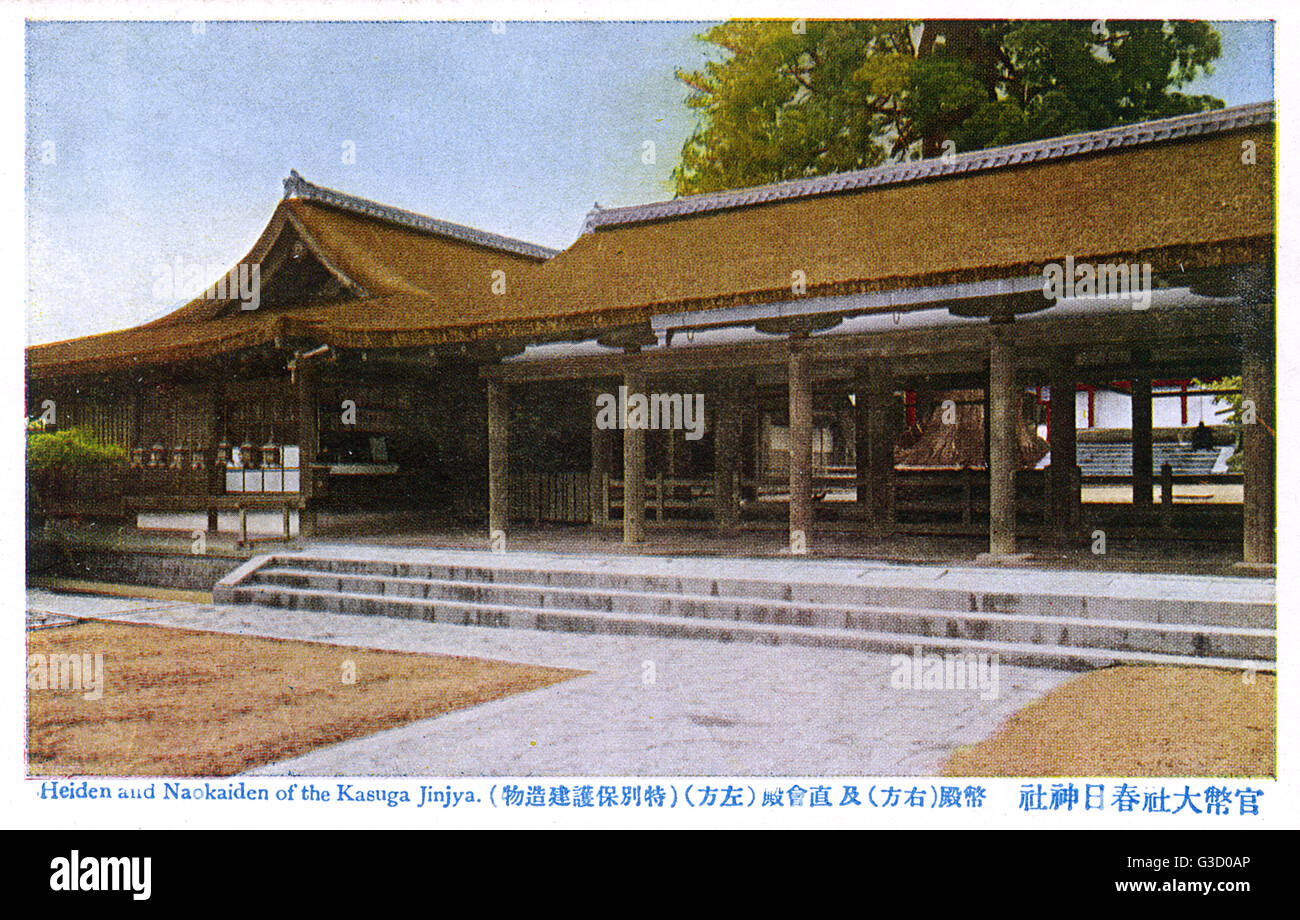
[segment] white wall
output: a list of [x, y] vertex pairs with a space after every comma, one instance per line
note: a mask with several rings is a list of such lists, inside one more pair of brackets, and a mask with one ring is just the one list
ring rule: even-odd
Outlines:
[[[1216, 412], [1228, 408], [1229, 404], [1220, 397], [1188, 395], [1187, 423], [1182, 422], [1180, 389], [1162, 391], [1175, 394], [1170, 396], [1154, 396], [1152, 408], [1153, 427], [1160, 428], [1194, 427], [1203, 420], [1207, 425], [1224, 424], [1224, 419], [1216, 416]], [[1094, 409], [1096, 417], [1089, 426], [1088, 412], [1089, 394], [1085, 391], [1076, 392], [1076, 420], [1078, 428], [1103, 428], [1130, 429], [1132, 424], [1131, 398], [1127, 393], [1099, 390], [1094, 393]]]
[[[137, 516], [137, 529], [142, 530], [168, 530], [189, 532], [206, 531], [208, 520], [206, 512], [139, 512]], [[246, 515], [249, 535], [279, 535], [283, 533], [282, 511], [250, 511]], [[218, 533], [238, 533], [238, 511], [219, 511], [218, 516]], [[298, 511], [290, 510], [290, 534], [298, 535]]]

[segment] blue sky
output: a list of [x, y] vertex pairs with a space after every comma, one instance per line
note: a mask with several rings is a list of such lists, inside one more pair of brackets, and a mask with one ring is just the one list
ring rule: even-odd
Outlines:
[[[157, 291], [158, 267], [182, 262], [230, 265], [246, 253], [270, 217], [291, 167], [315, 182], [407, 209], [560, 248], [572, 243], [593, 200], [609, 206], [670, 198], [669, 174], [694, 123], [672, 70], [698, 67], [708, 52], [694, 36], [705, 28], [701, 23], [508, 23], [497, 33], [486, 23], [205, 23], [30, 23], [27, 30], [29, 344], [120, 328], [160, 316], [193, 291]], [[1187, 89], [1216, 95], [1231, 105], [1273, 98], [1271, 27], [1265, 23], [1220, 24], [1224, 50], [1213, 74]], [[643, 162], [647, 140], [655, 145], [655, 163]]]

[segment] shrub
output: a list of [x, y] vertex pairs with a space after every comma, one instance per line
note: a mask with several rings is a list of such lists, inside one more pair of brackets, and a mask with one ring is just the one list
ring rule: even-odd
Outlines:
[[51, 432], [29, 426], [27, 436], [27, 466], [28, 470], [74, 469], [123, 462], [127, 455], [121, 446], [101, 442], [87, 429], [72, 428]]

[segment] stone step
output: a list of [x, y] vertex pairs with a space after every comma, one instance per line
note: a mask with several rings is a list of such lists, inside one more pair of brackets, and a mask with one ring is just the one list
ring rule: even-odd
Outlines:
[[931, 652], [997, 654], [1005, 663], [1072, 668], [1083, 668], [1128, 663], [1205, 666], [1258, 671], [1276, 670], [1272, 660], [1212, 655], [1191, 655], [1133, 650], [911, 634], [871, 630], [723, 620], [705, 617], [665, 616], [580, 609], [513, 606], [472, 601], [342, 593], [265, 584], [249, 584], [232, 587], [232, 601], [297, 609], [393, 616], [464, 625], [624, 635], [636, 635], [800, 645], [910, 654], [917, 646]]
[[1270, 630], [1203, 625], [1171, 624], [898, 607], [845, 607], [781, 601], [705, 596], [683, 596], [634, 592], [595, 592], [549, 586], [538, 586], [429, 581], [412, 579], [382, 581], [365, 576], [326, 575], [292, 570], [261, 571], [247, 587], [260, 590], [247, 598], [263, 605], [298, 607], [300, 598], [312, 598], [313, 609], [405, 617], [411, 615], [412, 604], [470, 603], [493, 609], [578, 610], [617, 618], [623, 615], [652, 616], [689, 622], [708, 620], [765, 625], [886, 632], [926, 639], [981, 640], [1213, 657], [1270, 660], [1275, 657], [1275, 636]]
[[[958, 652], [995, 651], [1006, 660], [1029, 664], [1083, 667], [1122, 661], [1273, 670], [1276, 652], [1275, 605], [1215, 586], [1086, 577], [1093, 593], [1053, 591], [1053, 580], [1026, 575], [1028, 591], [1006, 593], [1021, 582], [1003, 575], [995, 579], [1002, 592], [982, 591], [984, 580], [958, 574], [952, 588], [935, 584], [947, 570], [894, 580], [888, 570], [806, 569], [775, 565], [769, 575], [741, 561], [720, 578], [699, 561], [672, 569], [593, 559], [476, 558], [408, 561], [276, 555], [251, 559], [214, 588], [216, 603], [252, 603], [289, 608], [425, 619], [462, 624], [833, 646], [882, 651], [909, 651], [913, 646]], [[1169, 592], [1175, 597], [1144, 596]]]
[[948, 611], [1017, 613], [1124, 621], [1275, 628], [1276, 614], [1273, 604], [1234, 601], [1097, 596], [1065, 591], [1050, 594], [979, 592], [933, 588], [928, 586], [791, 582], [746, 578], [675, 576], [559, 568], [533, 568], [511, 564], [505, 559], [500, 567], [278, 556], [257, 571], [268, 573], [280, 569], [381, 578], [403, 584], [398, 579], [567, 587], [589, 592], [630, 592], [744, 598], [836, 605], [842, 607], [919, 607]]
[[992, 639], [1204, 655], [1272, 659], [1275, 655], [1274, 631], [1261, 628], [1029, 614], [959, 611], [898, 605], [840, 605], [715, 595], [696, 595], [614, 589], [601, 591], [561, 586], [468, 581], [443, 581], [395, 576], [350, 575], [276, 566], [255, 572], [254, 583], [350, 594], [469, 601], [519, 607], [586, 609], [614, 613], [718, 619], [815, 627], [861, 629], [972, 639]]

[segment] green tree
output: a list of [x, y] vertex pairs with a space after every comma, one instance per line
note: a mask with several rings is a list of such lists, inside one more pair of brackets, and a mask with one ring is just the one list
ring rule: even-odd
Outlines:
[[40, 425], [29, 420], [27, 430], [27, 466], [29, 470], [74, 469], [121, 462], [125, 459], [126, 453], [120, 446], [104, 443], [96, 439], [92, 433], [84, 429], [72, 428], [52, 432], [44, 430]]
[[673, 177], [677, 194], [693, 194], [871, 167], [882, 163], [991, 147], [1221, 107], [1222, 100], [1177, 91], [1198, 74], [1209, 71], [1220, 52], [1219, 34], [1207, 23], [1191, 21], [1010, 21], [1006, 20], [732, 21], [715, 26], [698, 37], [721, 53], [699, 70], [676, 72], [689, 89], [686, 103], [699, 114], [697, 129], [685, 144]]
[[1222, 419], [1222, 423], [1233, 426], [1236, 430], [1236, 448], [1228, 460], [1228, 470], [1235, 473], [1243, 472], [1241, 431], [1243, 410], [1243, 397], [1241, 391], [1242, 379], [1240, 375], [1223, 377], [1216, 380], [1206, 381], [1192, 379], [1190, 387], [1194, 390], [1215, 389], [1236, 391], [1220, 397], [1228, 403], [1228, 407], [1217, 411], [1216, 416]]

